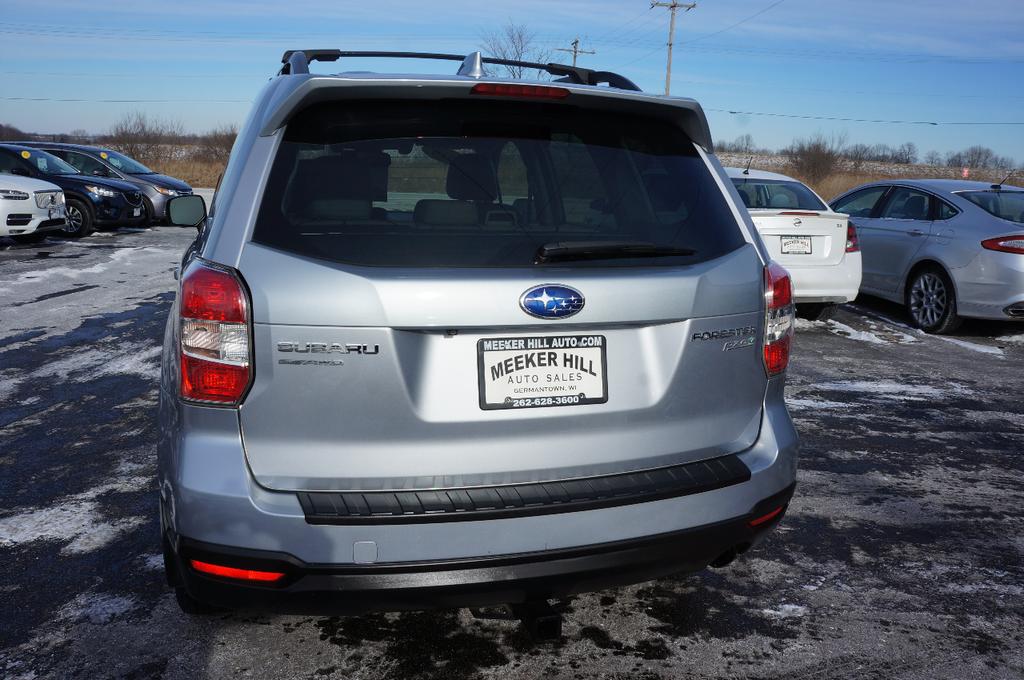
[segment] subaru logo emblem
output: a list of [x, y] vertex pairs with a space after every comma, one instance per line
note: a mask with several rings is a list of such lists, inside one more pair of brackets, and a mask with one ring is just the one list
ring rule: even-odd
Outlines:
[[583, 309], [585, 302], [584, 296], [576, 289], [561, 284], [545, 284], [528, 289], [520, 296], [520, 307], [528, 314], [535, 317], [546, 319], [565, 318], [575, 315]]

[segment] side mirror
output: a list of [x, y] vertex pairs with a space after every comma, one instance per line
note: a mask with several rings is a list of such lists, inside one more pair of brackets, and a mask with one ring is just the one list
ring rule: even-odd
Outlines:
[[106, 177], [110, 177], [110, 171], [105, 168], [100, 167], [93, 170], [92, 174], [95, 176]]
[[27, 177], [31, 177], [31, 173], [27, 169], [20, 167], [15, 167], [11, 169], [11, 174], [21, 176]]
[[174, 197], [169, 201], [167, 209], [170, 223], [176, 226], [200, 228], [206, 218], [207, 214], [205, 201], [201, 196], [195, 195]]

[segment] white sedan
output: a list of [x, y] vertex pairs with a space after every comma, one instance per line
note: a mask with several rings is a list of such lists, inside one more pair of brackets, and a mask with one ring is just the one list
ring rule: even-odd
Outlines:
[[0, 237], [9, 236], [17, 241], [26, 242], [38, 241], [45, 237], [46, 232], [66, 229], [67, 219], [64, 194], [60, 187], [46, 181], [5, 173], [0, 168]]
[[786, 268], [792, 276], [794, 296], [800, 315], [814, 319], [828, 319], [839, 304], [851, 301], [857, 296], [862, 274], [861, 256], [856, 231], [845, 214], [833, 212], [823, 200], [808, 187], [797, 180], [778, 173], [738, 168], [724, 168], [735, 186], [772, 258]]

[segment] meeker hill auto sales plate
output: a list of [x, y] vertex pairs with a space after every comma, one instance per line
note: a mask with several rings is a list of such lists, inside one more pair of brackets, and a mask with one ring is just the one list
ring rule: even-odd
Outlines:
[[482, 409], [511, 409], [556, 406], [572, 406], [607, 402], [606, 351], [605, 337], [600, 335], [574, 335], [565, 336], [505, 337], [478, 340], [478, 360], [480, 403]]

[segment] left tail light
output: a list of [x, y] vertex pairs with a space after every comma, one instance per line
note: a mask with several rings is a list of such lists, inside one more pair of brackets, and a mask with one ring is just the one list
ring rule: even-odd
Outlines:
[[846, 253], [858, 252], [860, 251], [858, 238], [855, 225], [852, 223], [848, 222], [847, 231], [846, 249], [845, 250]]
[[251, 336], [251, 314], [248, 293], [236, 271], [197, 260], [186, 267], [182, 277], [180, 301], [180, 363], [181, 367], [180, 394], [183, 399], [204, 404], [232, 406], [238, 405], [250, 386], [252, 377]]
[[783, 373], [789, 363], [791, 340], [794, 330], [794, 313], [792, 283], [789, 273], [781, 266], [771, 261], [764, 269], [764, 288], [766, 314], [764, 336], [763, 356], [766, 373], [770, 377]]

